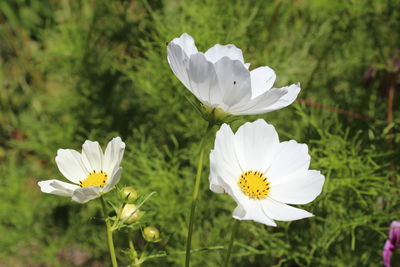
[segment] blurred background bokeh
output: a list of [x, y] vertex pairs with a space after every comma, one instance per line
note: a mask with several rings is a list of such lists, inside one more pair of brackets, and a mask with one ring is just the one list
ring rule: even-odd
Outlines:
[[[122, 165], [124, 169], [120, 185], [131, 185], [142, 195], [157, 192], [142, 208], [146, 212], [143, 220], [160, 228], [163, 241], [148, 248], [154, 251], [167, 251], [170, 255], [147, 262], [142, 266], [178, 266], [182, 265], [185, 241], [199, 140], [206, 124], [184, 97], [192, 97], [171, 71], [166, 59], [166, 43], [186, 31], [194, 37], [199, 50], [204, 51], [216, 43], [232, 43], [241, 48], [252, 69], [266, 64], [277, 72], [277, 87], [300, 81], [302, 89], [297, 102], [287, 108], [260, 116], [241, 117], [232, 124], [235, 129], [245, 121], [261, 117], [274, 124], [282, 140], [294, 139], [309, 145], [312, 158], [311, 167], [320, 170], [327, 177], [323, 192], [313, 203], [303, 207], [315, 214], [314, 218], [288, 223], [279, 223], [276, 229], [253, 222], [242, 222], [234, 252], [232, 266], [381, 266], [381, 254], [391, 220], [400, 219], [398, 186], [400, 153], [400, 85], [400, 0], [335, 1], [313, 0], [269, 1], [225, 0], [122, 0], [118, 1], [100, 0], [0, 0], [0, 266], [109, 266], [106, 238], [98, 201], [92, 201], [85, 205], [74, 203], [69, 199], [41, 193], [37, 184], [38, 180], [62, 179], [54, 160], [58, 148], [71, 148], [79, 150], [86, 139], [97, 140], [104, 146], [114, 136], [120, 135], [127, 145]], [[200, 248], [227, 244], [234, 201], [228, 196], [209, 192], [206, 165], [201, 186], [200, 200], [192, 247]], [[197, 252], [192, 256], [193, 266], [221, 266], [224, 254], [219, 250]], [[127, 265], [122, 248], [127, 248], [126, 236], [122, 233], [115, 237], [120, 265]], [[134, 239], [140, 250], [144, 246], [138, 234]], [[210, 139], [207, 144], [210, 150], [214, 141]], [[106, 195], [112, 200], [115, 193]]]

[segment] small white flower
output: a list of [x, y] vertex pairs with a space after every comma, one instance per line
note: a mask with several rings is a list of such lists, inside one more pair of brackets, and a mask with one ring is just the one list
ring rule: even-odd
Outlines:
[[72, 200], [81, 203], [85, 203], [110, 191], [120, 180], [122, 169], [120, 165], [125, 148], [125, 144], [119, 136], [111, 140], [108, 144], [104, 155], [98, 142], [86, 140], [82, 147], [82, 154], [72, 149], [58, 149], [55, 160], [60, 171], [68, 180], [74, 184], [64, 182], [57, 180], [52, 180], [40, 181], [38, 184], [43, 192], [61, 196], [72, 197]]
[[178, 38], [173, 39], [168, 45], [168, 61], [174, 73], [184, 85], [188, 89], [207, 107], [213, 109], [219, 109], [226, 113], [236, 115], [241, 115], [260, 114], [283, 108], [291, 104], [296, 98], [300, 90], [299, 84], [295, 84], [281, 88], [272, 88], [276, 78], [275, 72], [270, 68], [265, 66], [249, 71], [249, 63], [245, 64], [241, 50], [232, 44], [224, 45], [217, 44], [203, 53], [198, 51], [192, 37], [185, 33]]
[[238, 203], [233, 213], [233, 218], [241, 220], [253, 220], [271, 226], [276, 226], [274, 220], [285, 221], [291, 221], [313, 216], [312, 214], [304, 210], [293, 207], [285, 204], [306, 204], [314, 200], [321, 192], [325, 177], [317, 170], [309, 170], [310, 158], [307, 145], [298, 143], [292, 140], [279, 143], [279, 137], [274, 127], [260, 119], [254, 122], [242, 125], [235, 134], [227, 124], [223, 124], [216, 135], [215, 146], [210, 155], [210, 189], [217, 193], [228, 193]]

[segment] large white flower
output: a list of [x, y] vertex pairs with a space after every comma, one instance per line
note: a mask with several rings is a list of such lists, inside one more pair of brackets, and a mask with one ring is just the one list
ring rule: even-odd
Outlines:
[[317, 170], [309, 170], [310, 158], [307, 145], [298, 143], [292, 140], [279, 143], [278, 135], [274, 127], [260, 119], [254, 122], [242, 125], [235, 134], [227, 124], [223, 124], [216, 135], [215, 146], [210, 155], [210, 189], [217, 193], [228, 193], [238, 203], [233, 213], [233, 217], [240, 220], [253, 220], [271, 226], [276, 226], [274, 220], [291, 221], [313, 216], [310, 212], [287, 205], [288, 204], [307, 204], [316, 198], [321, 192], [325, 177]]
[[40, 181], [38, 184], [43, 192], [61, 196], [72, 197], [72, 200], [81, 203], [85, 203], [110, 191], [120, 180], [122, 169], [120, 165], [125, 148], [125, 144], [119, 136], [111, 140], [108, 144], [104, 155], [98, 142], [86, 140], [82, 147], [82, 154], [72, 149], [59, 149], [55, 159], [60, 172], [73, 184], [64, 182], [57, 180], [52, 180]]
[[241, 115], [260, 114], [283, 108], [291, 104], [296, 98], [300, 90], [299, 84], [295, 84], [281, 88], [272, 88], [276, 78], [275, 72], [270, 68], [265, 66], [249, 71], [249, 63], [245, 64], [241, 50], [232, 44], [224, 45], [217, 44], [209, 49], [204, 53], [198, 51], [192, 37], [185, 33], [178, 38], [173, 39], [168, 45], [168, 61], [174, 73], [179, 79], [206, 107], [219, 109], [226, 113], [236, 115]]

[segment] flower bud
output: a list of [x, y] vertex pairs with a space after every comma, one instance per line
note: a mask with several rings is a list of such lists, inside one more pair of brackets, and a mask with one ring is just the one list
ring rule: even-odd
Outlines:
[[121, 197], [129, 203], [137, 199], [138, 195], [136, 190], [133, 187], [129, 186], [121, 189], [120, 192]]
[[149, 242], [158, 242], [159, 240], [160, 233], [158, 229], [156, 227], [152, 226], [148, 226], [143, 229], [143, 237]]
[[121, 212], [120, 219], [129, 224], [135, 223], [139, 218], [141, 215], [141, 213], [139, 209], [133, 204], [126, 204], [122, 210]]

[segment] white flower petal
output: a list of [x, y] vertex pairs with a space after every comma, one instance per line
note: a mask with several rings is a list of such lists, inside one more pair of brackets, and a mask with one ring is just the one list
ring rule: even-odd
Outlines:
[[72, 195], [72, 200], [82, 204], [87, 202], [100, 196], [101, 192], [101, 188], [98, 186], [88, 186], [90, 187], [79, 188], [74, 191]]
[[253, 70], [250, 72], [251, 80], [252, 94], [252, 98], [254, 98], [271, 89], [276, 79], [276, 75], [274, 71], [270, 68], [266, 66], [264, 66]]
[[308, 153], [308, 147], [304, 144], [300, 144], [293, 140], [280, 143], [275, 156], [269, 168], [266, 173], [267, 178], [271, 183], [275, 182], [289, 174], [299, 171], [304, 170], [304, 171], [308, 170], [310, 162], [310, 157]]
[[193, 54], [197, 53], [198, 51], [193, 38], [189, 35], [187, 33], [183, 33], [179, 38], [176, 38], [171, 41], [170, 44], [175, 44], [180, 46], [187, 56], [188, 57], [189, 57]]
[[120, 167], [114, 174], [114, 175], [110, 177], [107, 181], [106, 185], [104, 187], [102, 192], [105, 193], [106, 193], [113, 189], [114, 187], [120, 180], [122, 172], [122, 168]]
[[[235, 138], [233, 133], [229, 125], [223, 124], [217, 132], [216, 134], [215, 143], [214, 148], [215, 146], [215, 160], [221, 161], [225, 163], [229, 167], [229, 171], [236, 175], [235, 179], [237, 179], [244, 171], [240, 166], [234, 144], [235, 144]], [[221, 167], [217, 169], [222, 169]]]
[[225, 179], [221, 176], [218, 175], [217, 178], [218, 179], [217, 184], [224, 188], [225, 193], [226, 193], [232, 197], [238, 205], [245, 207], [247, 206], [246, 203], [248, 203], [249, 199], [241, 190], [235, 181], [233, 180], [225, 177]]
[[269, 217], [275, 220], [284, 221], [291, 221], [311, 217], [314, 215], [304, 210], [293, 207], [280, 202], [279, 202], [267, 197], [267, 198], [260, 200], [261, 205], [264, 211], [268, 216]]
[[179, 80], [183, 83], [185, 87], [191, 91], [192, 91], [190, 87], [188, 75], [187, 71], [189, 63], [189, 57], [184, 51], [181, 46], [178, 45], [171, 42], [168, 46], [167, 48], [168, 56], [167, 55], [168, 62], [172, 70]]
[[217, 167], [216, 164], [216, 160], [214, 156], [214, 150], [212, 150], [210, 154], [210, 173], [209, 178], [210, 186], [210, 190], [216, 193], [217, 193], [221, 194], [225, 192], [224, 188], [220, 185], [219, 184], [218, 179], [218, 175], [216, 171]]
[[54, 179], [52, 180], [41, 181], [37, 183], [39, 185], [42, 192], [61, 196], [69, 197], [73, 194], [74, 190], [78, 189], [80, 187], [79, 186], [72, 184], [67, 183], [57, 180]]
[[237, 185], [241, 173], [241, 171], [238, 172], [233, 169], [237, 168], [231, 168], [231, 165], [226, 164], [222, 159], [222, 157], [215, 155], [215, 160], [209, 164], [215, 169], [210, 175], [210, 188], [213, 192], [220, 193], [224, 193], [228, 192], [233, 197], [238, 199], [244, 196]]
[[244, 64], [244, 58], [243, 60], [242, 50], [238, 48], [234, 45], [233, 44], [223, 45], [217, 44], [212, 47], [206, 51], [205, 55], [207, 59], [213, 63], [215, 63], [219, 60], [224, 57], [228, 57], [232, 60], [238, 60]]
[[192, 91], [198, 99], [202, 102], [207, 105], [213, 105], [221, 103], [222, 97], [222, 92], [218, 86], [218, 82], [215, 70], [214, 65], [205, 58], [204, 54], [198, 53], [191, 56], [189, 62], [188, 75], [190, 87]]
[[70, 149], [60, 149], [57, 151], [57, 155], [55, 159], [58, 167], [61, 173], [69, 180], [74, 183], [79, 183], [80, 180], [84, 179], [88, 175], [88, 171], [82, 162], [82, 158], [80, 153], [74, 150]]
[[276, 226], [276, 224], [270, 217], [266, 215], [262, 208], [259, 200], [255, 200], [249, 199], [244, 203], [240, 203], [235, 209], [233, 213], [233, 218], [241, 220], [253, 220], [260, 223], [271, 226]]
[[243, 220], [244, 216], [245, 218], [246, 213], [245, 209], [240, 205], [238, 204], [234, 210], [232, 216], [233, 214], [233, 218], [240, 220]]
[[265, 213], [261, 205], [260, 200], [256, 199], [252, 199], [247, 196], [242, 192], [237, 183], [230, 179], [226, 180], [219, 176], [218, 177], [218, 184], [223, 187], [227, 194], [229, 194], [235, 201], [238, 205], [234, 211], [233, 216], [235, 219], [242, 220], [252, 220], [271, 226], [276, 226], [275, 222], [272, 219], [269, 215]]
[[312, 201], [321, 193], [325, 178], [319, 171], [313, 170], [303, 171], [292, 173], [284, 177], [279, 179], [275, 179], [271, 184], [271, 188], [269, 194], [270, 197], [280, 202], [290, 204], [306, 204]]
[[260, 95], [245, 102], [238, 103], [231, 107], [226, 111], [229, 113], [239, 115], [249, 115], [267, 113], [273, 110], [269, 108], [272, 106], [288, 93], [286, 88], [274, 88], [265, 92]]
[[120, 165], [124, 152], [126, 146], [124, 142], [122, 141], [120, 137], [114, 137], [108, 144], [105, 151], [103, 165], [103, 171], [105, 171], [108, 175], [113, 176], [114, 174], [118, 169]]
[[298, 95], [301, 89], [299, 83], [298, 83], [285, 87], [279, 88], [279, 90], [284, 90], [288, 92], [284, 95], [277, 101], [272, 105], [269, 106], [266, 110], [266, 112], [268, 112], [280, 109], [288, 106], [294, 102]]
[[82, 147], [82, 160], [89, 172], [96, 171], [100, 171], [102, 170], [103, 160], [103, 153], [101, 148], [98, 142], [96, 140], [95, 142], [88, 140], [86, 140]]
[[241, 126], [236, 133], [234, 138], [235, 140], [236, 153], [240, 163], [242, 170], [247, 171], [251, 170], [265, 172], [273, 158], [279, 145], [279, 137], [274, 127], [270, 124], [266, 123], [262, 118], [252, 123], [248, 122]]
[[214, 65], [218, 81], [219, 88], [221, 89], [223, 96], [222, 102], [228, 106], [232, 106], [238, 103], [247, 102], [251, 97], [251, 86], [250, 73], [245, 67], [242, 62], [236, 60], [232, 60], [228, 57], [224, 57], [217, 61]]

